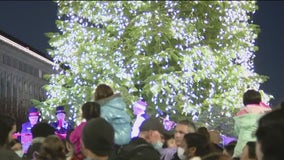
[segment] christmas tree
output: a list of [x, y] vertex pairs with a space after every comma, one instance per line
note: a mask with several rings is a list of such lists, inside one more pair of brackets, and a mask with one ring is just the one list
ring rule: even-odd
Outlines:
[[[171, 119], [176, 121], [188, 117], [192, 118], [200, 123], [224, 129], [232, 122], [231, 117], [242, 104], [242, 94], [248, 89], [259, 89], [260, 84], [264, 82], [267, 78], [254, 72], [253, 60], [255, 56], [254, 53], [257, 48], [254, 43], [259, 30], [257, 25], [253, 24], [251, 17], [257, 8], [256, 1], [140, 1], [58, 1], [58, 18], [56, 22], [60, 32], [47, 34], [50, 38], [50, 44], [53, 48], [49, 52], [56, 64], [55, 68], [58, 73], [48, 76], [49, 83], [46, 87], [48, 98], [43, 103], [45, 115], [50, 116], [51, 107], [65, 104], [70, 107], [70, 113], [72, 119], [78, 118], [78, 111], [84, 102], [93, 100], [93, 92], [98, 84], [104, 83], [112, 86], [116, 91], [120, 92], [129, 106], [129, 113], [131, 113], [131, 106], [136, 99], [144, 98], [149, 105], [148, 111], [151, 115], [164, 117], [168, 115]], [[267, 101], [270, 97], [262, 92]]]

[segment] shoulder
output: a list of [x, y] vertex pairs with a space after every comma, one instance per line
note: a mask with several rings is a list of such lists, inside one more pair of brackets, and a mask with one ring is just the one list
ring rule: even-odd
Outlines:
[[1, 159], [4, 158], [2, 159], [9, 160], [19, 160], [22, 158], [18, 157], [18, 156], [14, 151], [10, 150], [1, 149], [0, 151], [0, 155]]
[[120, 158], [123, 159], [127, 159], [144, 160], [148, 159], [155, 160], [159, 160], [160, 158], [160, 154], [151, 144], [147, 143], [144, 139], [138, 137], [133, 139], [132, 139], [130, 143], [124, 147], [119, 155]]
[[21, 125], [23, 126], [29, 126], [30, 124], [30, 122], [26, 122]]

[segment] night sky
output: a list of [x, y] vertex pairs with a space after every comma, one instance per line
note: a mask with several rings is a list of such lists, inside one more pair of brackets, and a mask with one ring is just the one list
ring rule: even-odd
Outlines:
[[[256, 44], [260, 49], [256, 52], [255, 65], [255, 71], [260, 74], [270, 77], [268, 81], [261, 85], [261, 88], [267, 93], [274, 95], [275, 99], [271, 101], [272, 105], [278, 104], [284, 97], [284, 85], [281, 83], [284, 82], [284, 76], [282, 70], [284, 67], [284, 63], [281, 63], [284, 59], [283, 49], [284, 45], [284, 18], [282, 17], [284, 12], [284, 2], [280, 1], [258, 1], [259, 9], [254, 16], [254, 22], [260, 26], [261, 31], [257, 40]], [[48, 58], [46, 49], [50, 48], [48, 41], [49, 40], [44, 33], [51, 32], [58, 32], [55, 23], [57, 11], [57, 7], [55, 3], [50, 1], [44, 1], [40, 2], [32, 1], [0, 1], [0, 30], [27, 44], [32, 48], [41, 52], [40, 54]]]

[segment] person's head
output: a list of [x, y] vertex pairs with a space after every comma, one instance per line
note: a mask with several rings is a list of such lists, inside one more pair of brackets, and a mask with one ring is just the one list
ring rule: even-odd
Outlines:
[[94, 97], [95, 101], [96, 101], [112, 96], [114, 93], [111, 87], [105, 84], [102, 84], [98, 85], [95, 91]]
[[158, 118], [150, 117], [150, 118], [146, 120], [141, 124], [140, 128], [140, 132], [139, 137], [144, 138], [146, 141], [154, 146], [154, 148], [158, 150], [162, 148], [164, 140], [164, 135], [168, 133], [164, 128], [163, 124], [162, 123]]
[[16, 121], [11, 117], [7, 115], [1, 114], [0, 115], [0, 148], [5, 147], [5, 148], [9, 146], [7, 145], [12, 141], [13, 137], [13, 134], [16, 130]]
[[258, 127], [256, 133], [257, 140], [256, 147], [257, 158], [260, 160], [272, 160], [270, 159], [277, 160], [284, 159], [283, 149], [282, 149], [284, 142], [284, 105], [281, 105], [281, 108], [268, 113], [261, 118], [260, 119], [258, 123]]
[[64, 160], [66, 159], [65, 152], [65, 147], [63, 142], [60, 138], [55, 135], [51, 135], [47, 137], [46, 137], [44, 141], [41, 146], [40, 153], [39, 151], [38, 159], [52, 160], [53, 159], [60, 160]]
[[246, 91], [243, 95], [243, 103], [244, 105], [255, 104], [259, 104], [261, 101], [261, 95], [258, 91], [254, 90], [250, 90]]
[[133, 109], [133, 114], [136, 115], [142, 114], [146, 112], [145, 111], [147, 107], [147, 103], [146, 102], [142, 100], [138, 100], [135, 104], [134, 102]]
[[188, 120], [183, 120], [178, 122], [175, 128], [175, 132], [174, 136], [175, 140], [177, 146], [180, 146], [182, 142], [184, 135], [188, 133], [192, 133], [196, 131], [196, 128], [194, 123]]
[[98, 117], [99, 118], [94, 118], [88, 121], [84, 127], [82, 133], [81, 141], [83, 154], [88, 158], [108, 157], [112, 151], [114, 143], [114, 130], [111, 124], [106, 121], [105, 119]]
[[210, 150], [210, 146], [209, 141], [207, 137], [198, 133], [188, 133], [184, 135], [184, 138], [182, 143], [182, 147], [184, 150], [184, 155], [189, 158], [197, 156], [200, 157], [202, 157], [208, 154], [209, 154]]
[[56, 114], [57, 120], [61, 121], [60, 120], [62, 121], [65, 120], [66, 114], [65, 109], [64, 111], [64, 106], [59, 106], [57, 107], [56, 108]]
[[89, 120], [92, 118], [95, 118], [100, 117], [100, 104], [99, 104], [95, 102], [85, 102], [87, 103], [83, 104], [82, 109], [82, 117], [88, 121]]
[[33, 107], [31, 107], [28, 112], [28, 119], [32, 126], [36, 124], [39, 120], [40, 114], [37, 108]]
[[240, 158], [240, 160], [257, 160], [256, 156], [256, 152], [255, 148], [256, 146], [256, 142], [255, 142], [249, 141], [251, 142], [247, 142], [247, 143], [243, 149], [242, 154]]
[[38, 123], [32, 127], [31, 131], [33, 138], [33, 139], [39, 137], [46, 137], [50, 135], [54, 135], [55, 133], [55, 129], [49, 124], [45, 122], [40, 122]]
[[200, 127], [197, 129], [197, 133], [204, 135], [210, 140], [210, 135], [206, 127]]

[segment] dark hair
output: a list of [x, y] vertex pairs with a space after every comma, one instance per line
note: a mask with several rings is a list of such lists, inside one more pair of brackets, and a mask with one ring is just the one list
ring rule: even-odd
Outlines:
[[53, 159], [60, 160], [64, 160], [66, 159], [65, 150], [65, 146], [63, 142], [60, 138], [55, 135], [51, 135], [47, 137], [46, 137], [43, 143], [42, 144], [38, 158], [38, 160], [55, 160]]
[[187, 145], [187, 148], [194, 147], [196, 147], [196, 151], [194, 156], [198, 156], [202, 157], [208, 154], [209, 152], [210, 154], [210, 145], [208, 140], [207, 137], [201, 134], [197, 133], [188, 133], [184, 135], [184, 139]]
[[250, 90], [246, 91], [243, 95], [243, 103], [244, 105], [253, 104], [259, 104], [261, 101], [261, 96], [259, 92], [255, 90]]
[[255, 159], [256, 157], [256, 152], [255, 148], [256, 146], [256, 142], [251, 141], [247, 142], [246, 146], [247, 144], [248, 147], [248, 157], [251, 159]]
[[16, 125], [16, 123], [15, 119], [14, 119], [10, 116], [2, 114], [0, 114], [0, 148], [3, 147], [8, 147], [9, 140], [8, 137], [9, 133], [13, 128], [14, 125]]
[[232, 158], [234, 150], [234, 149], [236, 145], [237, 141], [233, 141], [228, 144], [224, 146], [224, 148]]
[[112, 151], [114, 143], [114, 130], [111, 124], [109, 123], [103, 118], [97, 117], [99, 118], [94, 118], [88, 121], [83, 129], [82, 134], [82, 141], [86, 149], [87, 148], [88, 149], [93, 153], [99, 156], [105, 156], [109, 155]]
[[54, 135], [55, 133], [55, 129], [49, 124], [45, 122], [40, 122], [36, 124], [32, 127], [31, 131], [33, 138], [40, 137], [46, 137], [50, 135]]
[[283, 149], [282, 149], [284, 142], [284, 106], [281, 106], [281, 109], [276, 109], [260, 118], [258, 128], [256, 132], [256, 136], [258, 141], [261, 145], [261, 150], [263, 154], [263, 160], [280, 160], [284, 159]]
[[99, 104], [95, 102], [85, 102], [87, 103], [83, 104], [82, 109], [82, 117], [86, 119], [87, 121], [91, 119], [91, 118], [95, 118], [100, 117], [100, 104]]
[[113, 95], [114, 94], [112, 88], [109, 86], [105, 84], [102, 84], [98, 85], [95, 91], [95, 93], [94, 97], [95, 101], [109, 97]]
[[206, 127], [200, 127], [197, 129], [197, 133], [201, 134], [205, 136], [210, 140], [210, 135]]
[[178, 122], [178, 124], [187, 125], [189, 127], [194, 129], [194, 131], [196, 131], [196, 127], [194, 123], [193, 122], [186, 119], [187, 120], [182, 120]]

